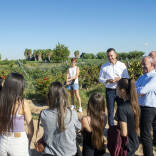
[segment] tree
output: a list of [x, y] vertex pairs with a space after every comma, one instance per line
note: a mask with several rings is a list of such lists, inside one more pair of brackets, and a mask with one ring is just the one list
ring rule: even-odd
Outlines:
[[88, 53], [87, 56], [88, 59], [96, 59], [96, 56], [92, 53]]
[[51, 60], [51, 58], [53, 54], [53, 50], [48, 50], [47, 54], [46, 55], [47, 60], [50, 62]]
[[44, 55], [43, 59], [46, 61], [50, 62], [51, 60], [51, 58], [53, 54], [53, 50], [49, 49], [47, 49], [45, 50], [43, 55]]
[[29, 49], [27, 51], [27, 60], [30, 61], [32, 56], [32, 51], [33, 50]]
[[28, 49], [26, 48], [24, 52], [24, 55], [27, 61], [28, 55]]
[[117, 56], [119, 60], [124, 60], [128, 59], [128, 57], [129, 53], [125, 52], [121, 52], [117, 54], [119, 55]]
[[84, 59], [84, 57], [86, 53], [82, 52], [80, 56], [80, 58]]
[[37, 50], [33, 50], [33, 58], [36, 62], [37, 60]]
[[57, 47], [54, 49], [52, 58], [57, 61], [60, 61], [58, 60], [65, 62], [63, 61], [67, 60], [70, 54], [70, 52], [68, 48], [69, 47], [67, 47], [64, 45], [59, 43], [55, 46]]
[[144, 54], [144, 52], [142, 51], [130, 51], [128, 57], [130, 59], [137, 58], [135, 59], [141, 58]]
[[96, 53], [98, 54], [96, 55], [98, 59], [106, 59], [106, 53], [104, 52], [98, 52], [100, 53]]
[[124, 60], [129, 59], [129, 60], [133, 59], [137, 59], [141, 58], [144, 54], [144, 52], [142, 51], [132, 51], [128, 52], [122, 52], [118, 53], [118, 59], [120, 60]]
[[34, 49], [33, 51], [32, 60], [39, 61], [46, 61], [50, 62], [51, 58], [53, 54], [53, 50], [49, 49], [40, 49], [36, 50]]
[[74, 56], [77, 58], [78, 58], [80, 54], [79, 50], [77, 50], [74, 52]]
[[80, 57], [80, 58], [87, 59], [95, 59], [97, 57], [92, 53], [82, 53]]
[[36, 53], [37, 57], [37, 61], [42, 61], [42, 50], [40, 49], [39, 50], [38, 49]]
[[32, 50], [27, 48], [26, 48], [24, 52], [24, 56], [26, 57], [26, 60], [30, 61], [32, 56], [31, 57], [32, 53]]

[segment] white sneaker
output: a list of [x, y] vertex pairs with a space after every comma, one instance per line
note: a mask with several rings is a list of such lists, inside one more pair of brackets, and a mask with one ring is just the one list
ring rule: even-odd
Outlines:
[[79, 107], [78, 112], [82, 112], [82, 107]]
[[76, 107], [74, 105], [71, 105], [71, 110], [72, 110]]

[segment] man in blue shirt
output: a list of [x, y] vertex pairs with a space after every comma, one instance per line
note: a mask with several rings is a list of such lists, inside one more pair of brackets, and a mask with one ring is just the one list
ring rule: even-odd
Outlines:
[[143, 148], [144, 156], [153, 156], [153, 148], [151, 132], [152, 124], [152, 123], [155, 117], [156, 119], [156, 73], [154, 68], [153, 59], [149, 56], [147, 56], [143, 58], [142, 63], [143, 75], [139, 77], [136, 84], [138, 96], [138, 102], [140, 106], [141, 110], [140, 127], [140, 134], [143, 146]]

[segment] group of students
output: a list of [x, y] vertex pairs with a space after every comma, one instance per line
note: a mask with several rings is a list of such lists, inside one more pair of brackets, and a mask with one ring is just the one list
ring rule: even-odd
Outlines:
[[[72, 156], [77, 155], [77, 146], [76, 139], [77, 133], [82, 133], [83, 139], [83, 151], [82, 149], [83, 156], [102, 156], [105, 152], [106, 148], [105, 146], [106, 142], [104, 138], [104, 131], [107, 121], [107, 117], [105, 111], [105, 103], [104, 96], [100, 93], [94, 92], [90, 97], [87, 106], [87, 115], [83, 117], [80, 121], [75, 110], [71, 110], [68, 103], [68, 95], [64, 86], [59, 82], [54, 82], [49, 86], [48, 97], [48, 102], [49, 108], [41, 111], [41, 125], [43, 126], [44, 132], [43, 138], [46, 145], [43, 154], [48, 156]], [[28, 104], [24, 102], [23, 96], [24, 92], [25, 85], [25, 81], [22, 75], [18, 73], [11, 73], [7, 76], [0, 93], [0, 156], [30, 156], [29, 151], [31, 141], [34, 133], [34, 129], [32, 117], [30, 109]], [[120, 126], [121, 130], [121, 135], [124, 137], [128, 135], [129, 143], [127, 146], [128, 151], [127, 155], [132, 156], [138, 148], [139, 142], [137, 135], [139, 128], [139, 107], [137, 101], [137, 95], [135, 85], [135, 81], [127, 79], [120, 79], [117, 86], [117, 93], [119, 97], [123, 99], [123, 101], [117, 109], [116, 118]], [[28, 131], [27, 136], [24, 127], [24, 121], [26, 121], [28, 127]]]
[[[68, 69], [67, 76], [66, 85], [64, 85], [59, 82], [52, 82], [48, 91], [48, 108], [41, 111], [40, 116], [41, 124], [44, 130], [43, 139], [45, 147], [42, 153], [45, 156], [79, 156], [77, 141], [77, 135], [81, 134], [83, 138], [82, 156], [103, 156], [106, 151], [106, 144], [115, 138], [108, 137], [106, 142], [104, 135], [104, 130], [108, 119], [109, 129], [113, 127], [115, 119], [120, 130], [120, 136], [123, 142], [128, 138], [128, 143], [123, 145], [127, 156], [134, 156], [135, 153], [139, 146], [139, 140], [138, 135], [140, 130], [141, 134], [141, 138], [143, 145], [143, 151], [145, 156], [152, 156], [153, 152], [151, 140], [152, 140], [150, 133], [153, 120], [156, 119], [156, 108], [154, 99], [156, 91], [156, 87], [155, 83], [156, 79], [156, 73], [153, 64], [153, 58], [147, 56], [142, 59], [142, 66], [144, 75], [140, 76], [136, 83], [134, 79], [129, 79], [127, 70], [125, 65], [115, 59], [117, 56], [114, 49], [108, 49], [107, 55], [109, 62], [102, 66], [100, 72], [99, 81], [105, 83], [106, 91], [107, 112], [108, 118], [105, 111], [106, 107], [105, 102], [105, 98], [102, 93], [94, 92], [89, 98], [87, 108], [87, 114], [80, 119], [77, 114], [74, 108], [74, 94], [76, 95], [79, 106], [78, 112], [82, 112], [81, 102], [78, 83], [79, 69], [76, 65], [77, 59], [73, 58], [71, 61], [73, 66]], [[31, 111], [28, 104], [24, 102], [24, 97], [25, 81], [23, 76], [18, 73], [10, 73], [6, 78], [2, 86], [0, 86], [0, 156], [30, 156], [30, 146], [32, 138], [34, 134], [34, 126]], [[70, 90], [72, 107], [69, 107], [68, 93], [66, 92], [66, 88]], [[114, 118], [114, 102], [117, 98], [117, 109]], [[24, 126], [25, 120], [28, 128], [27, 135]], [[116, 147], [112, 147], [113, 151]]]

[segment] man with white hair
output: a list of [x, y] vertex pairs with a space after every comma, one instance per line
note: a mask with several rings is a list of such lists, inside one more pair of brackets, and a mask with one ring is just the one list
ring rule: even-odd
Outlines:
[[138, 96], [138, 102], [140, 106], [141, 110], [140, 127], [140, 134], [143, 146], [143, 148], [144, 156], [153, 156], [153, 148], [151, 132], [152, 124], [153, 121], [156, 117], [156, 77], [156, 73], [154, 68], [153, 59], [149, 56], [147, 56], [142, 59], [142, 63], [143, 75], [141, 75], [138, 79], [136, 83], [136, 85]]
[[[153, 125], [153, 144], [156, 145], [156, 119], [154, 119], [153, 123], [152, 127]], [[151, 58], [152, 56], [154, 67], [155, 65], [155, 72], [156, 70], [156, 51], [152, 51], [149, 55]]]
[[149, 55], [153, 60], [153, 63], [155, 67], [155, 71], [156, 69], [156, 51], [152, 51]]

